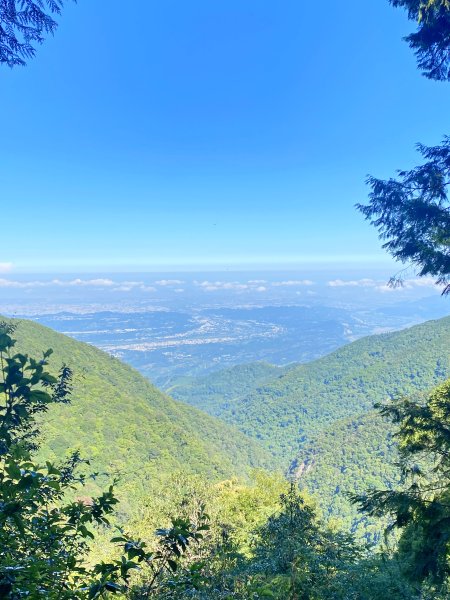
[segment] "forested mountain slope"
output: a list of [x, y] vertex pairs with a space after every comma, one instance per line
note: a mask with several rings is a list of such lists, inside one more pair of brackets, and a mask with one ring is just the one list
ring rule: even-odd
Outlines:
[[350, 529], [370, 541], [376, 541], [380, 539], [383, 526], [379, 521], [360, 514], [350, 500], [348, 495], [363, 494], [370, 488], [383, 489], [391, 489], [393, 485], [400, 483], [399, 459], [393, 425], [374, 410], [363, 414], [339, 420], [313, 435], [305, 444], [290, 469], [291, 473], [318, 501], [324, 516], [340, 520], [346, 529]]
[[[388, 488], [398, 481], [397, 452], [392, 426], [373, 410], [374, 403], [399, 395], [416, 395], [430, 389], [450, 375], [450, 318], [443, 318], [398, 332], [364, 338], [309, 364], [288, 366], [284, 373], [262, 383], [255, 377], [252, 391], [245, 382], [245, 373], [257, 372], [261, 379], [270, 374], [268, 365], [250, 365], [217, 373], [177, 387], [173, 391], [176, 396], [238, 426], [243, 432], [260, 440], [298, 481], [316, 496], [325, 516], [341, 519], [346, 527], [351, 527], [370, 541], [380, 536], [381, 526], [375, 520], [359, 515], [348, 499], [348, 494], [362, 493], [369, 487]], [[227, 388], [234, 391], [231, 395], [226, 393]]]
[[174, 398], [182, 400], [196, 406], [201, 406], [203, 410], [213, 415], [221, 415], [225, 406], [231, 406], [233, 402], [271, 380], [284, 374], [290, 367], [280, 367], [264, 362], [256, 362], [236, 366], [225, 369], [200, 377], [187, 377], [180, 379], [173, 385], [165, 390], [169, 394]]
[[198, 391], [192, 382], [184, 389], [180, 385], [175, 391], [176, 397], [213, 413], [229, 423], [237, 425], [243, 432], [262, 441], [270, 451], [284, 460], [286, 465], [315, 436], [331, 427], [334, 422], [360, 415], [371, 410], [375, 402], [391, 397], [431, 388], [450, 375], [450, 354], [449, 350], [450, 318], [435, 320], [399, 332], [367, 337], [352, 343], [314, 362], [289, 368], [286, 373], [239, 397], [227, 398], [211, 407], [211, 398], [217, 394], [213, 382], [208, 390], [208, 378], [201, 378]]
[[57, 371], [64, 362], [74, 370], [72, 402], [69, 406], [53, 406], [46, 418], [45, 435], [42, 456], [57, 462], [72, 449], [81, 449], [82, 456], [91, 460], [91, 469], [119, 475], [124, 486], [128, 483], [133, 487], [146, 486], [145, 482], [159, 474], [182, 469], [189, 472], [202, 473], [212, 478], [246, 474], [252, 466], [273, 466], [265, 451], [234, 428], [208, 415], [174, 400], [158, 390], [135, 370], [92, 346], [79, 342], [33, 322], [20, 320], [14, 335], [17, 339], [16, 349], [38, 359], [47, 348], [52, 348], [54, 353], [50, 360], [51, 368]]

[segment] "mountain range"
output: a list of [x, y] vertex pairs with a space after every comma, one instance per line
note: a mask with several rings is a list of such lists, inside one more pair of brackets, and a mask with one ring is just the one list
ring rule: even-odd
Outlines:
[[[313, 362], [281, 369], [262, 363], [237, 367], [196, 379], [183, 380], [170, 388], [171, 395], [238, 427], [244, 434], [256, 440], [273, 455], [278, 463], [317, 496], [324, 512], [328, 515], [350, 521], [353, 528], [359, 524], [360, 519], [350, 504], [347, 495], [373, 487], [390, 487], [398, 480], [397, 455], [392, 425], [382, 419], [373, 407], [375, 403], [401, 396], [419, 396], [450, 376], [450, 355], [448, 349], [450, 322], [448, 317], [397, 332], [363, 338]], [[365, 518], [361, 526], [368, 527]]]
[[53, 405], [45, 416], [44, 438], [40, 458], [60, 462], [70, 451], [80, 450], [82, 456], [90, 461], [90, 470], [119, 477], [119, 489], [145, 489], [149, 482], [163, 473], [180, 471], [202, 474], [212, 479], [221, 479], [238, 473], [244, 475], [253, 467], [273, 467], [273, 460], [259, 443], [247, 437], [235, 428], [184, 403], [174, 400], [156, 388], [139, 373], [119, 360], [92, 346], [72, 339], [31, 321], [19, 320], [14, 336], [17, 340], [16, 349], [38, 359], [47, 348], [52, 348], [54, 352], [50, 360], [50, 367], [55, 373], [64, 364], [69, 365], [74, 373], [71, 405]]
[[91, 461], [92, 470], [118, 477], [122, 497], [131, 490], [143, 492], [163, 473], [199, 473], [214, 481], [235, 476], [245, 478], [254, 467], [270, 470], [283, 470], [314, 494], [326, 516], [339, 519], [372, 540], [378, 534], [370, 521], [357, 515], [346, 495], [369, 488], [391, 486], [399, 480], [394, 430], [373, 408], [374, 403], [401, 395], [420, 395], [450, 376], [450, 357], [448, 351], [450, 317], [396, 332], [363, 338], [311, 363], [281, 367], [261, 362], [241, 365], [199, 377], [183, 377], [163, 393], [136, 371], [116, 358], [90, 345], [75, 340], [34, 322], [20, 320], [15, 333], [18, 349], [36, 357], [48, 348], [53, 348], [52, 367], [55, 372], [62, 364], [69, 364], [74, 372], [72, 402], [70, 406], [53, 406], [46, 417], [41, 458], [58, 461], [76, 448]]

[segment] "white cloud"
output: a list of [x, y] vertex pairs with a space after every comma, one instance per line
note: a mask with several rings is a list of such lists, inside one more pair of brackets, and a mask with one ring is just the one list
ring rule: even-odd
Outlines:
[[13, 264], [10, 262], [0, 262], [0, 273], [7, 273], [11, 271], [13, 267]]
[[183, 284], [185, 282], [181, 280], [172, 279], [174, 280], [164, 279], [166, 280], [160, 280], [155, 282], [156, 285], [163, 286], [178, 286]]
[[336, 279], [336, 280], [329, 281], [327, 285], [330, 287], [376, 287], [378, 283], [371, 279], [349, 280]]
[[431, 277], [421, 277], [423, 278], [418, 278], [406, 280], [403, 284], [407, 287], [436, 287], [436, 285], [435, 280]]
[[34, 287], [39, 282], [34, 282], [26, 283], [9, 280], [1, 278], [0, 281], [0, 287], [3, 288], [24, 288], [32, 286]]
[[143, 281], [123, 281], [125, 282], [121, 282], [121, 285], [132, 287], [139, 287], [145, 284], [144, 283]]
[[434, 279], [430, 277], [424, 277], [418, 278], [404, 280], [401, 285], [395, 286], [390, 286], [386, 284], [381, 285], [377, 286], [376, 290], [384, 293], [397, 292], [402, 292], [406, 290], [409, 290], [426, 287], [434, 289], [442, 289], [443, 285], [437, 285]]
[[250, 289], [251, 286], [237, 282], [232, 282], [214, 281], [216, 282], [205, 281], [201, 282], [195, 281], [194, 284], [200, 287], [206, 291], [229, 290], [245, 290]]
[[28, 288], [51, 287], [71, 287], [75, 286], [106, 287], [110, 287], [116, 285], [116, 283], [109, 279], [98, 279], [86, 280], [76, 279], [68, 281], [63, 281], [58, 279], [54, 279], [49, 281], [18, 281], [2, 278], [0, 280], [0, 287], [7, 288], [19, 288], [24, 289]]
[[337, 279], [328, 282], [328, 287], [351, 287], [370, 288], [383, 293], [395, 292], [409, 290], [426, 287], [435, 288], [437, 287], [433, 278], [429, 277], [409, 279], [404, 280], [402, 285], [393, 287], [382, 281], [376, 281], [372, 279], [348, 280]]
[[99, 279], [84, 280], [80, 279], [75, 279], [71, 281], [67, 282], [57, 280], [53, 280], [55, 284], [65, 286], [65, 285], [74, 286], [78, 286], [101, 287], [110, 287], [116, 285], [115, 282], [110, 279], [103, 279], [99, 278]]
[[255, 291], [260, 292], [267, 291], [267, 287], [261, 284], [268, 283], [264, 280], [251, 280], [246, 283], [218, 281], [211, 282], [206, 280], [201, 282], [194, 280], [194, 284], [199, 287], [208, 292], [223, 290], [230, 291]]
[[285, 286], [287, 287], [310, 286], [314, 285], [314, 282], [310, 280], [306, 279], [304, 280], [291, 280], [278, 282], [274, 282], [272, 285], [275, 287], [281, 287]]
[[236, 282], [227, 282], [222, 284], [222, 289], [231, 290], [244, 290], [249, 289], [250, 286], [247, 284], [243, 284]]

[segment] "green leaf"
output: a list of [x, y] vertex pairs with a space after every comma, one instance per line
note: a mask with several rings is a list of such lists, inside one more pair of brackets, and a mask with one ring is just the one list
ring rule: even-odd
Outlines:
[[47, 393], [41, 390], [33, 390], [29, 395], [29, 399], [34, 402], [43, 404], [47, 404], [52, 402], [52, 397]]
[[22, 475], [20, 467], [15, 463], [14, 462], [10, 462], [5, 466], [5, 470], [10, 477], [15, 480], [20, 480], [20, 479]]
[[118, 593], [123, 592], [123, 586], [113, 582], [107, 582], [105, 585], [105, 590], [106, 590], [113, 593]]
[[171, 571], [175, 573], [177, 571], [178, 567], [178, 565], [176, 561], [169, 559], [168, 562], [169, 568], [170, 566]]

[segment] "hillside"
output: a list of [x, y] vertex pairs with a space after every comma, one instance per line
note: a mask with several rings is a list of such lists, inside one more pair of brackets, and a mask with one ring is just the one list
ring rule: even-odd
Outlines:
[[216, 404], [211, 409], [211, 399], [216, 393], [214, 381], [219, 375], [215, 373], [209, 386], [207, 377], [200, 378], [198, 390], [192, 381], [186, 388], [178, 386], [175, 391], [176, 397], [205, 410], [210, 411], [227, 422], [237, 425], [243, 432], [262, 441], [271, 452], [287, 461], [316, 433], [325, 429], [336, 421], [358, 415], [372, 409], [374, 403], [387, 398], [431, 388], [450, 375], [450, 356], [448, 350], [448, 341], [450, 333], [450, 318], [429, 322], [398, 332], [367, 337], [352, 343], [322, 358], [310, 363], [289, 368], [285, 374], [255, 387], [252, 391]]
[[[216, 373], [213, 379], [201, 378], [197, 389], [192, 380], [186, 388], [179, 386], [175, 391], [177, 397], [207, 410], [262, 442], [303, 485], [316, 495], [325, 514], [342, 519], [347, 525], [359, 528], [359, 532], [370, 538], [374, 531], [373, 522], [359, 517], [347, 498], [348, 493], [362, 492], [369, 487], [388, 487], [398, 480], [397, 456], [392, 426], [381, 418], [373, 409], [374, 403], [394, 396], [419, 394], [450, 376], [450, 354], [448, 350], [450, 331], [450, 317], [419, 325], [403, 331], [364, 338], [309, 364], [290, 367], [285, 373], [239, 396], [217, 398], [216, 380], [222, 381], [224, 373]], [[232, 387], [239, 388], [239, 374], [230, 369], [229, 375], [234, 378]]]
[[380, 540], [381, 528], [379, 521], [360, 514], [349, 501], [348, 494], [364, 493], [370, 488], [389, 489], [400, 481], [400, 474], [397, 464], [399, 460], [393, 426], [385, 420], [375, 410], [338, 421], [313, 436], [301, 450], [297, 459], [292, 463], [290, 472], [299, 482], [304, 487], [317, 498], [325, 517], [337, 518], [342, 524], [370, 542]]
[[129, 483], [135, 488], [144, 488], [147, 481], [163, 473], [179, 470], [204, 474], [211, 478], [218, 478], [246, 474], [252, 466], [272, 466], [266, 453], [254, 442], [235, 429], [208, 415], [174, 400], [158, 390], [135, 370], [92, 346], [79, 342], [33, 322], [20, 320], [15, 335], [18, 349], [35, 357], [41, 356], [43, 349], [52, 348], [51, 367], [56, 371], [64, 362], [74, 370], [74, 387], [71, 406], [53, 406], [46, 417], [45, 434], [42, 456], [58, 462], [71, 449], [80, 449], [83, 456], [91, 460], [91, 469], [120, 475], [122, 487]]
[[180, 379], [165, 391], [174, 398], [182, 400], [196, 406], [201, 406], [203, 410], [212, 415], [221, 415], [224, 410], [233, 405], [234, 401], [252, 392], [257, 388], [273, 379], [282, 375], [287, 371], [288, 367], [280, 367], [264, 362], [256, 362], [236, 366], [225, 369], [200, 377], [187, 377]]

